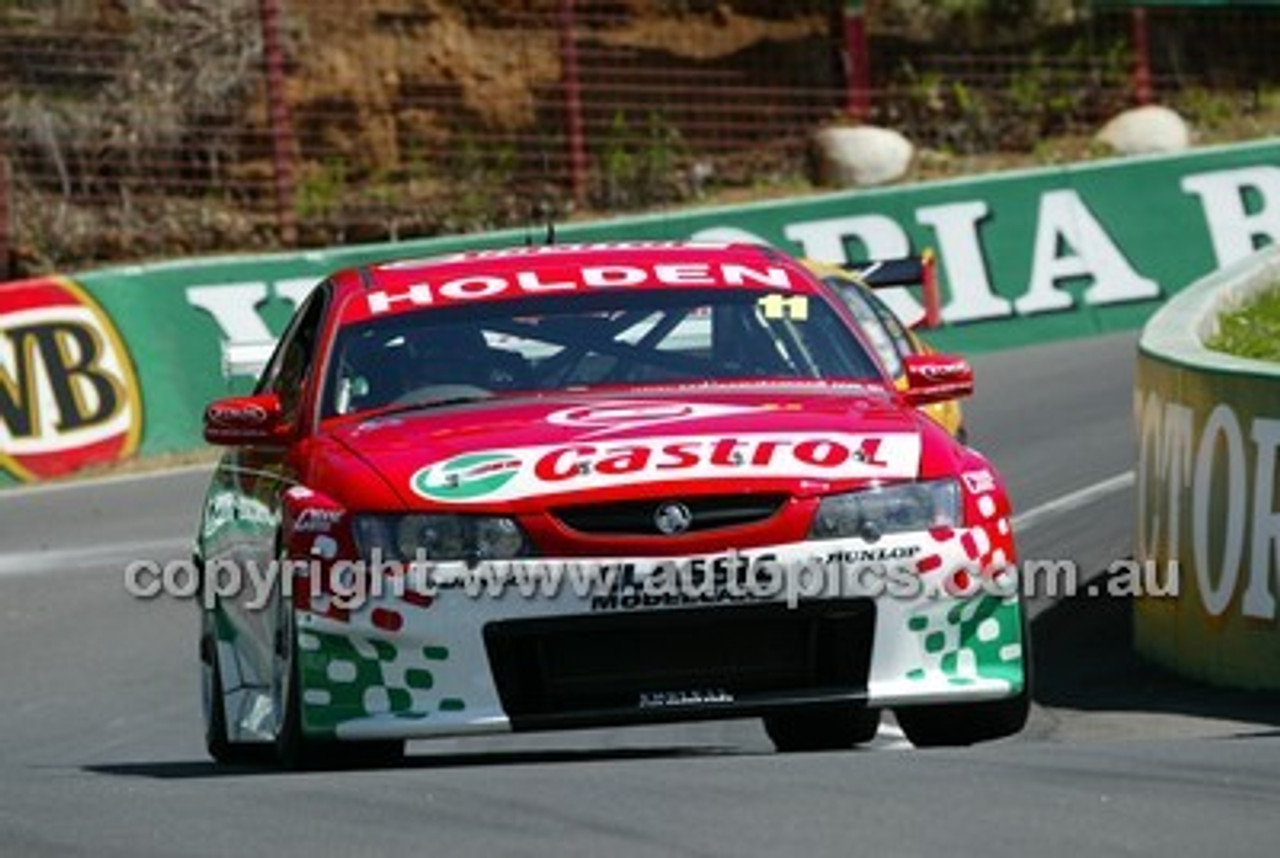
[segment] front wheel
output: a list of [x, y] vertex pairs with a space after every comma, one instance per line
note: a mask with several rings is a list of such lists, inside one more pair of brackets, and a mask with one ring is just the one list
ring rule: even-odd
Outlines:
[[931, 705], [895, 709], [895, 716], [906, 738], [918, 748], [967, 746], [1014, 735], [1024, 728], [1029, 717], [1034, 683], [1034, 661], [1029, 619], [1024, 601], [1018, 603], [1023, 673], [1023, 684], [1020, 693], [1011, 698], [974, 703]]
[[1011, 699], [967, 704], [949, 704], [903, 708], [895, 710], [896, 718], [906, 737], [914, 745], [921, 748], [966, 746], [1009, 736], [1021, 732], [1027, 720], [1030, 707], [1030, 696], [1025, 686], [1022, 693]]
[[[251, 765], [269, 763], [271, 746], [265, 744], [234, 742], [229, 739], [221, 665], [216, 638], [207, 627], [202, 633], [200, 644], [200, 652], [202, 676], [202, 698], [205, 728], [205, 743], [208, 754], [215, 762], [225, 765]], [[206, 627], [212, 625], [206, 621]]]
[[277, 719], [275, 749], [277, 761], [284, 769], [297, 770], [316, 768], [326, 762], [323, 744], [308, 738], [303, 728], [302, 697], [300, 690], [300, 668], [298, 664], [294, 612], [287, 596], [279, 596], [277, 604], [274, 648], [275, 652], [272, 682], [272, 697]]
[[766, 732], [778, 752], [784, 753], [835, 750], [846, 750], [874, 739], [879, 726], [880, 710], [848, 705], [782, 713], [766, 716], [764, 722]]
[[275, 675], [273, 679], [273, 691], [278, 721], [275, 748], [277, 761], [284, 769], [295, 770], [395, 765], [404, 757], [405, 742], [397, 740], [349, 742], [321, 739], [306, 735], [303, 725], [301, 674], [298, 662], [293, 607], [282, 599], [277, 630]]

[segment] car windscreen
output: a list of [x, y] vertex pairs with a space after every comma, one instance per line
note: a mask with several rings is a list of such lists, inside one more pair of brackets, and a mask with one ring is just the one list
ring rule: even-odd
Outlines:
[[608, 386], [627, 387], [763, 379], [883, 382], [879, 369], [845, 321], [819, 296], [780, 291], [720, 289], [621, 290], [588, 295], [552, 296], [426, 309], [348, 325], [336, 337], [321, 407], [325, 417], [393, 407], [482, 397], [506, 392], [574, 390]]

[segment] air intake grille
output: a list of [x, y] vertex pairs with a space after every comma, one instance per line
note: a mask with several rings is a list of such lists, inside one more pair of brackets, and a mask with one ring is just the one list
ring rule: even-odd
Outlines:
[[686, 499], [676, 498], [561, 507], [552, 510], [552, 514], [569, 528], [584, 534], [619, 535], [663, 535], [654, 520], [659, 507], [674, 501], [683, 504], [693, 516], [687, 532], [694, 533], [751, 524], [766, 520], [778, 512], [787, 498], [783, 495], [718, 495]]
[[827, 696], [864, 694], [869, 670], [875, 611], [872, 600], [860, 599], [804, 603], [793, 609], [779, 603], [494, 622], [485, 626], [484, 635], [490, 663], [504, 709], [518, 727], [577, 717], [618, 723], [641, 717], [637, 704], [644, 693], [714, 688], [726, 691], [737, 705], [747, 707], [762, 701], [801, 700]]

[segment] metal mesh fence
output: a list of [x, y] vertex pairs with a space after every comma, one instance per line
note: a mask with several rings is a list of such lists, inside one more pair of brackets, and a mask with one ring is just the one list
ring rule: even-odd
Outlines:
[[[1145, 82], [1136, 78], [1135, 24], [1129, 13], [1079, 10], [1059, 26], [1017, 31], [975, 18], [964, 27], [923, 32], [882, 3], [868, 3], [865, 18], [840, 0], [721, 0], [128, 0], [13, 0], [0, 6], [0, 166], [0, 274], [196, 252], [395, 239], [669, 205], [735, 191], [741, 196], [808, 186], [810, 135], [824, 123], [862, 119], [898, 128], [921, 147], [947, 152], [1033, 151], [1048, 135], [1091, 133], [1103, 118], [1132, 103]], [[1265, 11], [1150, 11], [1146, 14], [1149, 84], [1156, 98], [1186, 108], [1197, 121], [1259, 108], [1277, 79], [1280, 15]]]

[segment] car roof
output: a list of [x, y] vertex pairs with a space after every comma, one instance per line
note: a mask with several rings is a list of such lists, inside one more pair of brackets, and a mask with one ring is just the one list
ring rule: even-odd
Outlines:
[[589, 293], [607, 289], [685, 289], [730, 288], [789, 291], [798, 294], [814, 294], [823, 290], [820, 282], [795, 259], [771, 247], [751, 244], [716, 244], [685, 242], [622, 242], [607, 244], [567, 244], [470, 251], [426, 259], [390, 261], [340, 273], [333, 278], [344, 306], [341, 315], [343, 324], [434, 307], [518, 299], [541, 295]]

